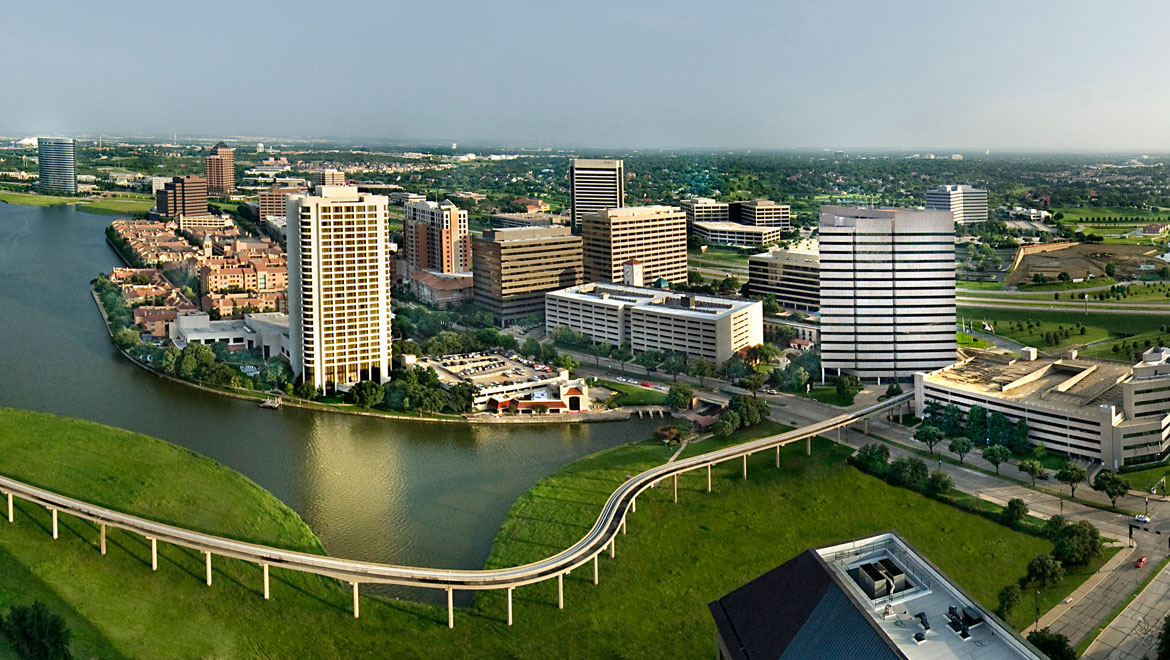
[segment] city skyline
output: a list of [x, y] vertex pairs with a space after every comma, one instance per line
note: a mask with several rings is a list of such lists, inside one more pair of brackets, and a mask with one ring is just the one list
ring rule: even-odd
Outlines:
[[[179, 7], [76, 7], [63, 16], [35, 4], [10, 8], [12, 25], [54, 23], [60, 43], [53, 49], [39, 49], [34, 30], [15, 31], [0, 49], [10, 59], [36, 49], [46, 60], [43, 68], [10, 71], [10, 85], [40, 91], [11, 99], [0, 113], [0, 131], [34, 134], [248, 134], [610, 148], [941, 148], [1037, 150], [1170, 150], [1170, 133], [1156, 112], [1166, 101], [1165, 73], [1133, 46], [1156, 38], [1155, 26], [1170, 18], [1170, 8], [1152, 4], [1125, 14], [1089, 3], [990, 3], [979, 12], [959, 15], [947, 8], [913, 1], [879, 6], [843, 1], [807, 6], [791, 3], [710, 7], [691, 2], [664, 10], [646, 5], [540, 6], [419, 6], [349, 2], [334, 8], [338, 28], [313, 35], [315, 51], [331, 55], [287, 64], [285, 51], [239, 35], [251, 25], [265, 25], [265, 34], [296, 34], [308, 24], [310, 5], [294, 3], [279, 13], [260, 5], [215, 9], [178, 20]], [[329, 96], [302, 99], [275, 112], [254, 98], [294, 98], [302, 83], [322, 78], [342, 92], [363, 88], [362, 101], [340, 112]], [[171, 63], [187, 57], [196, 43], [220, 78], [205, 85], [188, 85], [164, 75]], [[70, 70], [82, 62], [113, 62], [134, 61], [129, 73], [69, 77], [66, 85], [41, 86], [38, 70]], [[427, 49], [430, 30], [401, 28], [442, 24], [450, 49]], [[719, 22], [753, 26], [712, 40], [709, 26]], [[732, 105], [707, 99], [738, 98], [749, 88], [753, 102]], [[940, 82], [950, 82], [948, 93], [931, 93]], [[387, 30], [394, 34], [394, 49], [384, 49]], [[389, 81], [367, 94], [370, 79]]]

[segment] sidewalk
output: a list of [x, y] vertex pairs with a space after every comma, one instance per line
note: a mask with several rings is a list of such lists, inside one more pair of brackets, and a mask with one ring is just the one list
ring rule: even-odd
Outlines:
[[1170, 612], [1170, 571], [1164, 569], [1151, 581], [1125, 610], [1105, 628], [1095, 641], [1089, 646], [1082, 658], [1092, 660], [1137, 660], [1155, 655], [1163, 620]]

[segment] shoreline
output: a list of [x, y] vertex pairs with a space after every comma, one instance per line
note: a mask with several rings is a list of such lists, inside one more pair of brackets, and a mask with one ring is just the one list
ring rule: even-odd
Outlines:
[[[381, 418], [381, 419], [431, 423], [496, 425], [501, 424], [575, 424], [622, 421], [633, 418], [633, 412], [621, 408], [605, 411], [577, 413], [558, 418], [552, 415], [503, 417], [489, 417], [484, 413], [477, 413], [472, 416], [449, 417], [415, 416], [367, 410], [338, 408], [328, 404], [297, 400], [283, 394], [279, 397], [282, 407], [286, 406], [322, 412]], [[254, 402], [258, 404], [272, 395], [258, 391], [254, 394], [215, 388], [162, 373], [136, 358], [125, 350], [115, 345], [115, 349], [130, 362], [158, 378], [211, 393]], [[91, 286], [90, 293], [98, 309], [111, 342], [112, 334], [107, 315], [95, 290]], [[121, 254], [115, 249], [124, 262]]]

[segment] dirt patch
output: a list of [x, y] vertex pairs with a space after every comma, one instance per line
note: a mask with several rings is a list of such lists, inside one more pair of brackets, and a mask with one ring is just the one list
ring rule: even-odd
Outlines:
[[1157, 258], [1157, 252], [1152, 246], [1130, 245], [1110, 245], [1081, 243], [1065, 249], [1024, 256], [1019, 265], [1008, 277], [1004, 283], [1010, 284], [1031, 283], [1035, 274], [1042, 274], [1051, 281], [1056, 281], [1061, 273], [1066, 272], [1074, 279], [1105, 277], [1106, 264], [1113, 264], [1116, 270], [1115, 277], [1120, 280], [1149, 273], [1140, 269], [1142, 265], [1152, 265], [1158, 268], [1166, 264]]

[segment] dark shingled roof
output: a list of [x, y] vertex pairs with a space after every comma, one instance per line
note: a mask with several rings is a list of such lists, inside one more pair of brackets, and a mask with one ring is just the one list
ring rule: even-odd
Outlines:
[[874, 621], [858, 607], [816, 551], [808, 550], [779, 567], [709, 604], [719, 633], [734, 660], [843, 659], [896, 660], [906, 658], [881, 632]]

